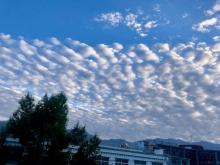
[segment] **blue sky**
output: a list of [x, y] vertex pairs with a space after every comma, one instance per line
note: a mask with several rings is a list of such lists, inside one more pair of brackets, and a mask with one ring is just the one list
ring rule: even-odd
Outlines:
[[[1, 1], [0, 11], [1, 25], [0, 30], [5, 33], [10, 34], [15, 37], [19, 36], [23, 36], [30, 39], [35, 38], [45, 39], [54, 36], [63, 39], [67, 37], [75, 38], [83, 42], [94, 44], [103, 43], [121, 42], [129, 44], [133, 44], [133, 42], [150, 42], [163, 41], [172, 40], [172, 42], [189, 41], [194, 37], [198, 37], [202, 40], [206, 40], [211, 36], [206, 34], [201, 35], [192, 30], [192, 25], [197, 23], [205, 17], [204, 11], [209, 10], [216, 1], [210, 1], [192, 0], [194, 1], [185, 0], [181, 1], [177, 0], [172, 1], [166, 0], [155, 1], [157, 0], [145, 1], [141, 0], [128, 2], [124, 0], [120, 1], [114, 0], [101, 2], [96, 0], [94, 1], [75, 1], [67, 0], [63, 1], [53, 0], [44, 1], [46, 0], [32, 1], [25, 0], [19, 1], [9, 0]], [[114, 28], [102, 22], [97, 22], [93, 19], [102, 13], [110, 13], [112, 12], [120, 12], [125, 15], [131, 13], [139, 15], [138, 19], [142, 19], [145, 17], [149, 17], [145, 22], [152, 20], [156, 20], [158, 25], [155, 29], [149, 30], [148, 37], [138, 37], [134, 29], [132, 30], [128, 28], [124, 25]]]
[[[70, 110], [69, 119], [70, 125], [78, 120], [85, 124], [90, 133], [97, 133], [103, 138], [123, 138], [129, 140], [137, 140], [149, 137], [180, 138], [187, 140], [207, 140], [220, 142], [220, 110], [220, 87], [220, 0], [214, 0], [205, 1], [199, 0], [150, 0], [121, 1], [115, 0], [101, 2], [97, 0], [91, 1], [74, 1], [70, 0], [60, 1], [52, 0], [24, 1], [2, 0], [0, 6], [0, 120], [6, 120], [17, 107], [17, 100], [28, 91], [32, 93], [37, 100], [46, 93], [55, 93], [63, 90], [68, 97]], [[8, 105], [8, 99], [13, 101]]]

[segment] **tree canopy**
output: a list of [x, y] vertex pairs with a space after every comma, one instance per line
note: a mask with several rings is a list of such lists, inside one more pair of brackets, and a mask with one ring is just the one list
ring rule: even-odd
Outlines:
[[[45, 164], [56, 164], [91, 165], [96, 164], [95, 160], [99, 153], [99, 148], [100, 140], [97, 135], [89, 138], [86, 131], [85, 126], [80, 126], [80, 124], [76, 124], [69, 132], [67, 129], [67, 120], [68, 110], [67, 99], [64, 93], [59, 93], [51, 96], [45, 95], [41, 100], [37, 102], [29, 93], [20, 99], [18, 109], [14, 112], [9, 121], [7, 125], [7, 134], [19, 139], [23, 147], [24, 151], [23, 157], [21, 161], [22, 164], [32, 164], [36, 165]], [[76, 153], [65, 152], [69, 145], [73, 145], [78, 146], [78, 152]]]
[[79, 146], [78, 152], [76, 153], [71, 161], [71, 164], [78, 165], [95, 165], [96, 163], [96, 159], [99, 154], [98, 145], [99, 147], [100, 141], [100, 140], [97, 135], [93, 136], [93, 137], [88, 139], [86, 131], [84, 125], [83, 127], [78, 124], [71, 130], [70, 134], [71, 138], [71, 144], [73, 144]]

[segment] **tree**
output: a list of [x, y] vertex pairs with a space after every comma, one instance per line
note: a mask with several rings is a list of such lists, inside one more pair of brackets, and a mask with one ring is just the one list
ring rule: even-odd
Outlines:
[[7, 125], [8, 129], [8, 131], [12, 134], [17, 138], [19, 138], [21, 143], [25, 146], [27, 145], [27, 143], [33, 139], [32, 131], [31, 126], [31, 115], [33, 114], [35, 106], [34, 99], [29, 93], [26, 96], [22, 97], [22, 98], [19, 102], [19, 108], [14, 112]]
[[25, 160], [29, 165], [29, 163], [36, 164], [42, 164], [43, 160], [48, 158], [54, 155], [58, 155], [62, 153], [62, 150], [68, 146], [66, 125], [68, 109], [67, 104], [67, 97], [62, 93], [58, 93], [60, 94], [49, 96], [45, 95], [42, 100], [40, 100], [36, 105], [33, 97], [28, 94], [19, 101], [19, 107], [17, 111], [13, 115], [10, 119], [8, 125], [8, 130], [14, 137], [19, 138], [21, 143], [24, 147], [27, 152], [27, 156]]
[[73, 157], [72, 156], [71, 163], [73, 165], [96, 165], [96, 160], [99, 155], [99, 145], [101, 141], [100, 140], [97, 135], [93, 135], [95, 136], [89, 138], [87, 132], [86, 134], [85, 126], [80, 126], [78, 122], [75, 127], [70, 131], [71, 141], [71, 143], [77, 146], [79, 146], [78, 151]]
[[0, 165], [6, 164], [5, 163], [7, 154], [6, 156], [6, 150], [4, 145], [6, 137], [6, 132], [5, 128], [1, 128], [0, 133]]
[[67, 136], [68, 138], [68, 133], [66, 129], [67, 117], [68, 111], [67, 100], [66, 96], [62, 93], [59, 94], [50, 96], [49, 98], [46, 94], [43, 98], [36, 106], [35, 111], [32, 116], [32, 126], [36, 136], [36, 140], [37, 147], [38, 145], [37, 151], [41, 151], [38, 157], [46, 157], [45, 161], [48, 162], [45, 164], [56, 164], [59, 162], [58, 160], [62, 159], [62, 163], [66, 162], [65, 156], [68, 156], [67, 155], [63, 153], [63, 149], [67, 148], [69, 142], [68, 141]]
[[74, 128], [70, 130], [69, 137], [70, 135], [70, 140], [71, 144], [78, 146], [82, 144], [86, 141], [87, 135], [86, 131], [85, 126], [81, 126], [79, 125], [81, 124], [77, 123]]
[[[22, 145], [26, 154], [23, 159], [24, 159], [23, 164], [31, 164], [35, 165], [44, 164], [69, 164], [69, 159], [72, 164], [78, 164], [82, 165], [85, 161], [87, 165], [91, 165], [95, 164], [95, 159], [98, 152], [98, 147], [100, 143], [99, 139], [96, 135], [92, 138], [88, 138], [86, 132], [85, 127], [81, 127], [78, 123], [70, 133], [66, 128], [68, 111], [67, 100], [66, 96], [62, 93], [50, 96], [46, 95], [39, 101], [37, 103], [29, 93], [19, 101], [19, 106], [17, 110], [13, 114], [8, 123], [7, 128], [7, 132], [11, 134], [14, 138], [19, 138]], [[77, 153], [73, 155], [63, 151], [67, 148], [69, 144], [71, 144], [79, 146], [79, 149]], [[75, 159], [70, 159], [69, 155], [74, 158]]]

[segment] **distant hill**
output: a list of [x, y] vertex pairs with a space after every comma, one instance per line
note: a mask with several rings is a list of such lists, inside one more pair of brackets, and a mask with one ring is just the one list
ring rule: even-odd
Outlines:
[[[193, 142], [189, 142], [178, 139], [165, 139], [158, 138], [154, 139], [146, 139], [152, 141], [156, 143], [162, 144], [173, 145], [177, 146], [180, 145], [185, 145], [190, 144], [199, 145], [203, 146], [204, 149], [211, 150], [220, 150], [220, 144], [208, 142], [206, 141]], [[122, 139], [110, 139], [108, 140], [102, 140], [102, 145], [107, 145], [111, 146], [118, 147], [123, 144], [127, 144], [132, 148], [137, 148], [137, 145], [138, 141], [134, 142], [130, 142]]]
[[7, 121], [0, 121], [0, 128], [5, 127], [7, 123]]
[[190, 144], [199, 145], [203, 146], [204, 149], [211, 150], [220, 150], [220, 144], [209, 142], [205, 141], [193, 142], [189, 142], [178, 139], [161, 139], [157, 138], [159, 139], [154, 139], [155, 142], [167, 144], [179, 145], [183, 145]]
[[220, 150], [220, 144], [208, 142], [206, 141], [202, 141], [198, 142], [193, 142], [193, 144], [202, 145], [205, 149], [214, 150]]
[[110, 139], [108, 140], [102, 140], [101, 145], [104, 145], [116, 147], [120, 147], [120, 145], [125, 144], [126, 144], [132, 148], [136, 148], [137, 144], [136, 146], [137, 142], [131, 142], [121, 139]]

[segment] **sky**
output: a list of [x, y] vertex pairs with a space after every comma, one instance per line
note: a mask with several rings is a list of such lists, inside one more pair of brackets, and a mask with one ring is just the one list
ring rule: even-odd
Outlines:
[[38, 100], [46, 93], [51, 94], [63, 91], [68, 96], [69, 114], [69, 127], [78, 121], [85, 125], [90, 133], [96, 133], [102, 138], [121, 138], [132, 141], [149, 138], [176, 138], [195, 141], [206, 140], [220, 143], [220, 11], [220, 0], [141, 0], [129, 1], [121, 0], [89, 1], [82, 0], [78, 1], [66, 0], [19, 0], [0, 0], [0, 120], [7, 120], [18, 106], [18, 100], [29, 91]]

